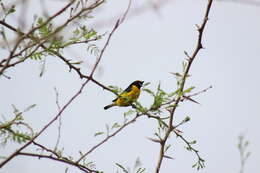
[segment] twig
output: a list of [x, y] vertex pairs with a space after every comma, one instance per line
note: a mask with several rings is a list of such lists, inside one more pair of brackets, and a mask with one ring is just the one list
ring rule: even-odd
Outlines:
[[37, 146], [41, 148], [42, 150], [52, 153], [50, 154], [54, 154], [58, 159], [60, 157], [56, 152], [50, 149], [49, 149], [46, 147], [34, 141], [32, 143]]
[[190, 95], [189, 95], [185, 97], [190, 97], [188, 98], [196, 96], [202, 93], [207, 92], [210, 88], [211, 90], [212, 86], [209, 86], [209, 87], [200, 91]]
[[[61, 132], [62, 120], [60, 115], [59, 119], [58, 130], [58, 135], [56, 143], [54, 149], [54, 151], [56, 151], [58, 147], [61, 136]], [[56, 103], [58, 110], [59, 112], [61, 108], [60, 109], [59, 98], [59, 94], [57, 89], [55, 86], [54, 91], [55, 89], [56, 99]]]
[[228, 2], [237, 3], [249, 5], [260, 7], [260, 2], [256, 0], [218, 0], [216, 1], [223, 2]]
[[199, 151], [192, 147], [191, 143], [188, 141], [181, 135], [175, 131], [173, 132], [177, 135], [176, 136], [181, 138], [187, 145], [188, 146], [187, 149], [194, 152], [196, 155], [198, 159], [198, 160], [197, 164], [198, 163], [200, 168], [201, 168], [205, 167], [205, 163], [204, 165], [205, 160], [203, 159], [202, 158], [199, 154]]

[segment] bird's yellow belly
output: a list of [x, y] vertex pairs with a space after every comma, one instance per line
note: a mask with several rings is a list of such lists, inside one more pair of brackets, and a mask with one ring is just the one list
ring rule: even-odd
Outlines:
[[140, 89], [134, 86], [133, 86], [131, 91], [130, 92], [121, 94], [119, 98], [115, 101], [115, 104], [118, 106], [127, 106], [132, 105], [130, 104], [137, 100], [140, 94]]

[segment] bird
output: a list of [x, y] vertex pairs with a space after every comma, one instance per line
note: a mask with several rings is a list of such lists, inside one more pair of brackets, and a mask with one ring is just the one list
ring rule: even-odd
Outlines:
[[118, 106], [123, 107], [129, 106], [138, 99], [141, 90], [140, 90], [144, 82], [144, 81], [137, 80], [133, 82], [120, 94], [119, 95], [116, 99], [112, 100], [113, 103], [106, 106], [103, 108], [106, 110], [114, 106]]

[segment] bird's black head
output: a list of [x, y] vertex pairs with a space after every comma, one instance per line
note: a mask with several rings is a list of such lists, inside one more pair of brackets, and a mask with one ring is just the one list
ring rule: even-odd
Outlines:
[[142, 86], [144, 82], [145, 81], [136, 80], [138, 81], [134, 81], [131, 85], [135, 85], [136, 86], [140, 89]]

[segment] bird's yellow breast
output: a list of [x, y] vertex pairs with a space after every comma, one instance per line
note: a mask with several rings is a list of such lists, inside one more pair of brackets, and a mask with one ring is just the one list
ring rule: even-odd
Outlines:
[[131, 88], [131, 91], [127, 92], [124, 92], [121, 94], [119, 96], [115, 101], [114, 103], [118, 106], [128, 106], [132, 103], [137, 100], [140, 94], [140, 90], [137, 86], [133, 85]]

